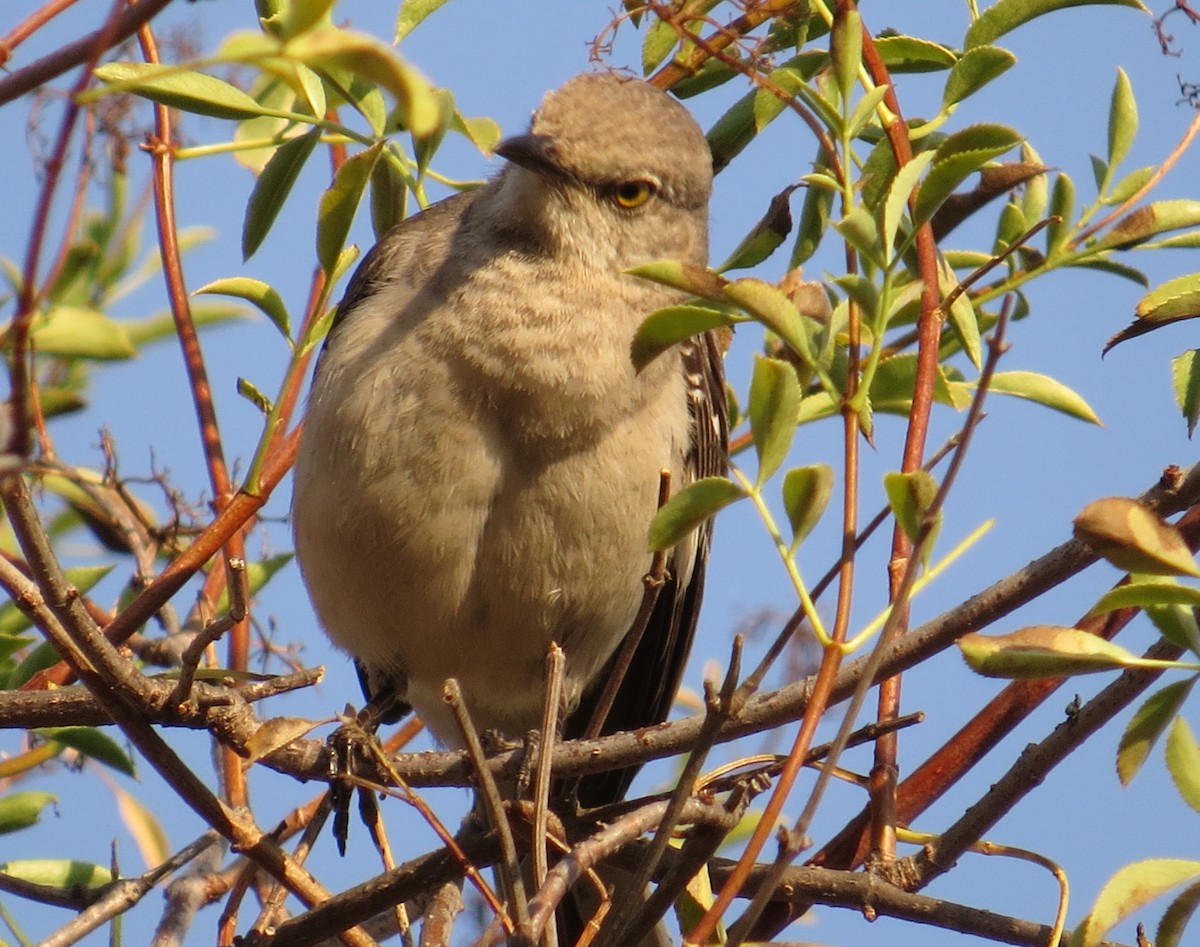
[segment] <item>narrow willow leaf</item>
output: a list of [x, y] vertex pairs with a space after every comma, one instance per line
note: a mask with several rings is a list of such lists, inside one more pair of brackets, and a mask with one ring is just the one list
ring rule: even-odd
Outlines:
[[335, 0], [289, 0], [264, 24], [273, 34], [285, 38], [295, 36], [315, 27], [319, 24], [330, 22], [329, 14]]
[[696, 305], [683, 305], [658, 310], [645, 319], [635, 334], [631, 349], [631, 356], [635, 371], [639, 372], [661, 354], [680, 342], [706, 331], [731, 326], [748, 320], [738, 314]]
[[837, 83], [843, 102], [848, 102], [856, 85], [862, 57], [862, 23], [861, 14], [853, 7], [846, 5], [838, 5], [835, 16], [831, 36], [830, 51]]
[[1139, 771], [1155, 744], [1177, 716], [1191, 691], [1195, 682], [1195, 678], [1171, 683], [1148, 697], [1133, 715], [1120, 738], [1116, 763], [1119, 780], [1123, 786], [1128, 786]]
[[53, 308], [44, 316], [36, 319], [31, 333], [35, 348], [39, 353], [64, 357], [105, 361], [130, 359], [138, 354], [124, 326], [98, 310], [80, 307], [60, 305]]
[[[964, 292], [957, 294], [949, 309], [948, 317], [963, 350], [977, 370], [982, 368], [982, 343], [978, 316], [968, 294]], [[939, 259], [940, 289], [943, 299], [947, 298], [957, 287], [958, 281], [943, 259]]]
[[1113, 248], [1120, 249], [1130, 249], [1161, 233], [1200, 225], [1200, 200], [1188, 199], [1177, 199], [1154, 202], [1138, 208], [1128, 214], [1115, 224], [1101, 239], [1091, 246], [1101, 249]]
[[834, 197], [834, 191], [818, 186], [810, 185], [807, 189], [802, 207], [796, 234], [796, 239], [789, 264], [789, 270], [794, 270], [808, 260], [815, 252], [827, 230]]
[[304, 736], [315, 728], [322, 725], [323, 721], [292, 717], [273, 717], [258, 726], [247, 740], [245, 746], [249, 762], [253, 763], [271, 753]]
[[414, 68], [399, 58], [391, 48], [368, 35], [334, 27], [324, 27], [311, 30], [289, 41], [285, 47], [286, 54], [315, 69], [340, 69], [372, 81], [386, 89], [398, 102], [400, 125], [419, 137], [435, 132], [441, 121], [439, 102], [427, 80]]
[[1051, 220], [1047, 227], [1047, 257], [1053, 257], [1062, 247], [1072, 232], [1075, 203], [1075, 188], [1072, 179], [1064, 173], [1059, 173], [1055, 180], [1051, 195], [1050, 210]]
[[990, 390], [996, 392], [1030, 400], [1078, 419], [1099, 425], [1100, 420], [1093, 410], [1082, 397], [1061, 382], [1043, 374], [1025, 371], [996, 372], [991, 379]]
[[705, 268], [690, 264], [667, 260], [644, 263], [630, 268], [624, 272], [632, 275], [681, 290], [694, 295], [720, 302], [724, 300], [723, 292], [728, 280]]
[[811, 367], [815, 364], [812, 348], [804, 321], [794, 303], [779, 288], [757, 279], [747, 278], [728, 283], [724, 288], [725, 297], [772, 331]]
[[132, 837], [145, 864], [151, 868], [160, 865], [170, 857], [172, 850], [168, 833], [157, 815], [133, 795], [114, 783], [110, 788], [116, 799], [118, 811], [122, 821]]
[[950, 71], [943, 91], [942, 108], [945, 109], [962, 101], [1005, 72], [1016, 63], [1016, 56], [1008, 50], [992, 46], [982, 45], [967, 50], [958, 60]]
[[1065, 676], [1123, 669], [1135, 665], [1137, 660], [1131, 652], [1104, 639], [1075, 628], [1055, 626], [1030, 626], [1005, 635], [987, 636], [976, 633], [966, 634], [958, 643], [964, 657], [973, 670], [985, 676], [1018, 679], [1030, 679]]
[[[71, 588], [81, 595], [85, 595], [116, 567], [114, 563], [108, 565], [75, 567], [66, 570], [66, 578]], [[0, 633], [12, 635], [31, 627], [31, 620], [11, 601], [6, 601], [0, 607]], [[66, 493], [64, 480], [53, 475], [46, 475], [45, 487], [64, 497]]]
[[915, 222], [919, 223], [927, 220], [969, 175], [979, 170], [988, 162], [1017, 146], [1023, 139], [1014, 129], [992, 124], [981, 124], [968, 127], [950, 136], [938, 146], [934, 154], [933, 164], [917, 196]]
[[1200, 413], [1200, 350], [1193, 349], [1176, 357], [1172, 362], [1173, 380], [1177, 402], [1185, 419], [1189, 438], [1193, 436]]
[[1153, 942], [1156, 947], [1180, 947], [1184, 930], [1200, 905], [1200, 882], [1189, 886], [1174, 899], [1161, 917]]
[[934, 159], [934, 153], [926, 151], [916, 155], [898, 170], [888, 189], [886, 197], [881, 209], [880, 226], [880, 235], [881, 247], [886, 259], [890, 261], [899, 227], [907, 209], [910, 198], [921, 176]]
[[847, 138], [857, 137], [876, 117], [876, 110], [880, 104], [886, 97], [891, 87], [883, 84], [870, 90], [860, 98], [847, 122], [845, 134]]
[[290, 317], [286, 306], [278, 291], [265, 282], [247, 277], [233, 277], [214, 281], [194, 291], [194, 295], [213, 294], [229, 296], [246, 300], [260, 310], [292, 345]]
[[1094, 551], [1114, 565], [1127, 571], [1155, 575], [1184, 575], [1200, 577], [1200, 569], [1179, 530], [1159, 517], [1152, 509], [1135, 499], [1124, 497], [1112, 497], [1093, 501], [1074, 519], [1074, 535]]
[[322, 196], [319, 205], [317, 235], [317, 256], [322, 267], [328, 274], [332, 271], [345, 244], [351, 225], [374, 166], [384, 145], [383, 141], [377, 143], [346, 160], [338, 170], [333, 182]]
[[941, 71], [951, 68], [957, 60], [955, 53], [944, 45], [922, 38], [906, 35], [876, 36], [873, 41], [877, 51], [890, 72], [896, 74]]
[[1136, 101], [1128, 76], [1122, 68], [1118, 67], [1116, 79], [1111, 97], [1108, 124], [1108, 140], [1107, 163], [1110, 169], [1114, 168], [1124, 160], [1136, 136], [1138, 128], [1138, 113]]
[[1101, 204], [1112, 206], [1123, 204], [1142, 188], [1160, 169], [1156, 166], [1145, 166], [1128, 174], [1117, 183], [1110, 191], [1099, 198]]
[[262, 116], [264, 109], [253, 98], [234, 85], [206, 74], [173, 66], [146, 63], [114, 62], [98, 67], [93, 74], [109, 86], [109, 91], [131, 92], [155, 102], [187, 112], [225, 119], [240, 120]]
[[648, 535], [650, 551], [665, 551], [672, 548], [721, 509], [747, 495], [741, 487], [724, 477], [708, 477], [695, 482], [670, 498], [666, 504], [658, 511], [651, 523]]
[[242, 252], [244, 261], [254, 254], [261, 245], [287, 199], [294, 184], [320, 138], [320, 128], [313, 128], [307, 133], [284, 143], [278, 147], [259, 175], [247, 204], [242, 233]]
[[789, 362], [756, 355], [747, 408], [759, 463], [756, 483], [760, 486], [774, 474], [786, 459], [795, 432], [801, 393], [795, 370]]
[[1200, 655], [1200, 626], [1192, 609], [1181, 605], [1148, 605], [1145, 610], [1155, 627], [1164, 638], [1184, 650], [1190, 650], [1193, 654]]
[[1182, 798], [1193, 809], [1200, 812], [1200, 747], [1184, 716], [1176, 716], [1166, 743], [1166, 764], [1173, 781]]
[[390, 159], [389, 155], [385, 154], [372, 169], [370, 187], [370, 205], [372, 228], [377, 241], [406, 217], [408, 190], [408, 181], [396, 162]]
[[644, 76], [649, 76], [668, 57], [678, 44], [680, 37], [675, 27], [669, 20], [656, 18], [645, 32], [642, 48], [642, 67]]
[[65, 859], [19, 859], [0, 863], [0, 872], [30, 884], [41, 885], [68, 891], [78, 888], [93, 889], [112, 883], [114, 877], [111, 869], [95, 864]]
[[834, 473], [832, 468], [824, 464], [792, 468], [784, 475], [782, 497], [792, 530], [791, 547], [793, 551], [813, 529], [823, 514], [831, 497], [834, 483]]
[[129, 776], [137, 776], [133, 760], [116, 741], [100, 730], [94, 727], [78, 726], [51, 728], [39, 728], [34, 731], [42, 738], [72, 749]]
[[398, 45], [408, 35], [425, 19], [432, 13], [445, 4], [448, 0], [402, 0], [397, 18], [395, 33], [393, 42]]
[[1200, 589], [1167, 580], [1161, 581], [1142, 581], [1121, 585], [1106, 592], [1091, 609], [1089, 614], [1100, 614], [1117, 609], [1130, 607], [1143, 608], [1154, 606], [1176, 604], [1200, 608]]
[[1090, 912], [1072, 934], [1069, 947], [1098, 947], [1105, 935], [1120, 922], [1178, 885], [1194, 882], [1200, 875], [1200, 862], [1178, 859], [1150, 859], [1127, 865], [1115, 873], [1100, 892]]
[[51, 793], [36, 791], [18, 791], [7, 793], [0, 798], [0, 834], [6, 834], [32, 826], [39, 821], [43, 809], [57, 802], [59, 798]]
[[1151, 12], [1138, 0], [997, 0], [976, 19], [968, 30], [964, 42], [964, 48], [968, 50], [977, 46], [990, 43], [1027, 22], [1045, 14], [1061, 9], [1083, 5], [1111, 5], [1128, 7], [1147, 13]]
[[882, 247], [880, 234], [875, 217], [863, 206], [855, 204], [847, 215], [833, 225], [840, 235], [855, 249], [869, 260], [881, 266], [885, 266], [886, 251]]

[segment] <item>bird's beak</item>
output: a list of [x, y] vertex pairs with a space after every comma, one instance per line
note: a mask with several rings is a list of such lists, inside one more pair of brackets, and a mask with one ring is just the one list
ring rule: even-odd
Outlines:
[[557, 160], [556, 148], [552, 139], [548, 136], [529, 133], [515, 136], [505, 139], [496, 147], [495, 152], [506, 160], [537, 174], [552, 177], [562, 177], [564, 172]]

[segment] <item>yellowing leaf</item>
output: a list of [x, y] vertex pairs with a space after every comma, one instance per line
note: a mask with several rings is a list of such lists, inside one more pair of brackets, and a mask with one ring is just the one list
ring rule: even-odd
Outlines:
[[1200, 568], [1178, 530], [1158, 517], [1150, 508], [1131, 498], [1116, 497], [1098, 500], [1088, 505], [1074, 520], [1075, 537], [1084, 542], [1095, 552], [1120, 568], [1132, 572], [1160, 575], [1187, 575], [1200, 577]]

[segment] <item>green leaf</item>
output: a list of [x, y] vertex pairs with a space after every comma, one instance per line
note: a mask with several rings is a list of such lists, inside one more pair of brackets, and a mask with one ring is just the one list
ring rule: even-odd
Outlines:
[[46, 315], [36, 319], [31, 333], [36, 351], [41, 354], [96, 360], [122, 360], [134, 357], [137, 353], [124, 327], [98, 310], [74, 306], [60, 305], [53, 307]]
[[1187, 607], [1176, 605], [1148, 605], [1145, 610], [1155, 627], [1164, 638], [1182, 649], [1188, 650], [1200, 656], [1200, 625], [1193, 610]]
[[1177, 199], [1149, 203], [1131, 212], [1121, 219], [1097, 243], [1089, 244], [1089, 248], [1102, 249], [1130, 249], [1161, 233], [1200, 225], [1200, 200], [1188, 199]]
[[[114, 562], [108, 565], [75, 567], [66, 570], [66, 578], [70, 586], [81, 595], [85, 595], [116, 567]], [[10, 600], [0, 605], [0, 634], [15, 634], [30, 627], [31, 623], [27, 616]], [[46, 475], [45, 487], [62, 496], [64, 481], [52, 475]]]
[[957, 60], [954, 52], [944, 45], [922, 38], [905, 35], [875, 36], [874, 44], [878, 53], [890, 72], [896, 74], [940, 71], [951, 68]]
[[47, 886], [67, 891], [79, 888], [94, 889], [111, 883], [114, 879], [111, 869], [95, 864], [65, 859], [21, 859], [0, 863], [0, 872], [31, 884]]
[[1119, 586], [1106, 592], [1092, 608], [1089, 613], [1095, 615], [1122, 608], [1140, 608], [1174, 604], [1200, 607], [1200, 589], [1182, 585], [1165, 579], [1164, 581], [1141, 581]]
[[800, 224], [796, 231], [796, 246], [792, 247], [792, 258], [788, 269], [794, 270], [814, 254], [829, 226], [829, 211], [833, 209], [834, 191], [815, 185], [809, 185], [808, 192], [804, 194], [804, 204], [800, 210]]
[[113, 739], [97, 728], [82, 726], [69, 726], [53, 728], [39, 728], [33, 731], [44, 739], [72, 749], [131, 777], [137, 776], [133, 760]]
[[450, 129], [465, 136], [479, 149], [486, 154], [491, 154], [502, 137], [502, 131], [499, 125], [495, 120], [488, 117], [466, 117], [456, 110], [453, 114], [450, 123]]
[[1120, 205], [1125, 203], [1147, 183], [1160, 169], [1156, 166], [1145, 166], [1128, 174], [1114, 187], [1110, 191], [1099, 198], [1100, 203], [1106, 205]]
[[386, 152], [372, 169], [371, 178], [370, 204], [372, 227], [377, 241], [406, 217], [408, 191], [409, 183], [404, 173]]
[[979, 170], [988, 162], [1020, 144], [1023, 138], [1013, 129], [993, 124], [978, 124], [966, 128], [946, 138], [935, 151], [932, 166], [917, 196], [915, 218], [917, 224], [928, 219], [969, 175]]
[[703, 332], [734, 325], [748, 320], [739, 314], [696, 305], [682, 305], [658, 310], [645, 319], [635, 334], [631, 349], [631, 356], [635, 371], [640, 372], [653, 360], [676, 344]]
[[964, 100], [1016, 64], [1016, 56], [1008, 50], [988, 45], [981, 45], [966, 51], [953, 66], [947, 78], [943, 93], [942, 108], [946, 109]]
[[697, 481], [673, 496], [656, 514], [650, 525], [648, 539], [650, 551], [665, 551], [676, 545], [721, 509], [746, 496], [745, 490], [725, 477], [709, 477]]
[[391, 48], [368, 35], [334, 27], [325, 27], [311, 30], [287, 42], [285, 54], [316, 70], [339, 69], [375, 82], [393, 95], [398, 105], [400, 125], [419, 137], [435, 132], [441, 121], [439, 102], [427, 80], [415, 69], [400, 59]]
[[[295, 554], [290, 552], [270, 556], [262, 560], [247, 563], [245, 569], [245, 576], [248, 593], [252, 596], [258, 594], [277, 573], [293, 561]], [[219, 597], [216, 608], [218, 614], [225, 614], [229, 611], [230, 601], [228, 588]]]
[[249, 380], [243, 377], [238, 377], [236, 387], [238, 394], [257, 408], [264, 417], [268, 417], [274, 408], [271, 399]]
[[1064, 173], [1060, 173], [1055, 180], [1051, 195], [1050, 214], [1060, 220], [1051, 220], [1047, 228], [1047, 256], [1051, 257], [1062, 248], [1072, 231], [1075, 201], [1075, 187], [1071, 178]]
[[1200, 813], [1200, 748], [1184, 716], [1176, 716], [1166, 743], [1166, 761], [1168, 770], [1181, 796], [1190, 807]]
[[398, 15], [393, 43], [397, 45], [425, 19], [432, 13], [445, 4], [448, 0], [402, 0]]
[[1192, 884], [1179, 894], [1164, 912], [1154, 937], [1155, 947], [1180, 947], [1183, 931], [1200, 905], [1200, 884]]
[[[979, 319], [968, 293], [964, 292], [957, 294], [948, 312], [949, 321], [963, 350], [977, 370], [982, 367], [982, 345], [979, 324]], [[943, 259], [939, 258], [940, 291], [944, 300], [957, 288], [958, 280]]]
[[792, 229], [792, 219], [790, 209], [790, 196], [799, 185], [791, 185], [772, 198], [766, 212], [723, 264], [717, 268], [718, 272], [753, 267], [765, 261], [786, 238]]
[[637, 265], [626, 270], [626, 273], [683, 291], [696, 296], [720, 302], [724, 301], [724, 289], [728, 281], [723, 277], [703, 267], [669, 260], [662, 260]]
[[1118, 67], [1116, 80], [1111, 97], [1108, 124], [1108, 140], [1107, 163], [1110, 171], [1122, 162], [1126, 156], [1138, 130], [1138, 114], [1137, 105], [1129, 79], [1125, 71]]
[[1200, 569], [1179, 530], [1159, 517], [1152, 509], [1135, 499], [1124, 497], [1109, 497], [1089, 503], [1074, 520], [1074, 536], [1086, 544], [1096, 553], [1123, 570], [1152, 575], [1184, 575], [1200, 577]]
[[1172, 362], [1172, 370], [1176, 399], [1186, 422], [1188, 437], [1192, 437], [1200, 414], [1200, 349], [1193, 349], [1176, 357]]
[[[890, 507], [908, 539], [915, 544], [920, 538], [927, 521], [927, 517], [938, 491], [938, 486], [930, 472], [919, 470], [907, 473], [889, 472], [884, 476], [884, 484]], [[925, 544], [926, 558], [940, 527], [940, 513], [937, 521], [930, 525], [930, 539]]]
[[248, 260], [261, 245], [283, 206], [294, 184], [320, 138], [320, 128], [314, 128], [305, 134], [289, 140], [278, 147], [259, 175], [248, 202], [243, 224], [242, 243], [243, 261]]
[[37, 823], [44, 808], [58, 801], [58, 797], [50, 793], [34, 791], [9, 792], [0, 798], [0, 834], [11, 833], [31, 826]]
[[853, 247], [867, 259], [881, 266], [886, 264], [881, 252], [881, 239], [875, 218], [863, 205], [855, 204], [847, 215], [833, 225], [839, 234]]
[[287, 4], [282, 5], [276, 13], [269, 17], [264, 25], [275, 35], [286, 38], [300, 34], [322, 23], [329, 24], [329, 16], [334, 0], [289, 0]]
[[843, 102], [848, 103], [856, 85], [862, 58], [862, 43], [863, 35], [861, 14], [855, 9], [847, 5], [838, 5], [831, 34], [830, 51], [837, 83]]
[[[206, 74], [174, 66], [146, 63], [114, 62], [98, 67], [94, 74], [108, 86], [107, 92], [130, 92], [158, 103], [184, 111], [224, 119], [240, 120], [261, 116], [265, 110], [255, 100], [236, 86]], [[94, 92], [80, 97], [81, 102], [98, 97]]]
[[821, 519], [831, 497], [834, 483], [834, 471], [825, 463], [790, 469], [784, 476], [782, 495], [792, 531], [791, 548], [793, 552]]
[[1137, 665], [1137, 658], [1129, 651], [1104, 639], [1075, 628], [1055, 626], [1030, 626], [1004, 635], [992, 636], [970, 633], [962, 637], [958, 644], [968, 664], [978, 673], [991, 677], [1033, 679], [1120, 670]]
[[926, 151], [916, 155], [899, 169], [889, 186], [886, 197], [881, 209], [880, 226], [880, 242], [886, 260], [890, 261], [898, 230], [907, 209], [909, 200], [921, 176], [934, 159], [934, 153]]
[[1200, 862], [1177, 859], [1150, 859], [1128, 865], [1119, 870], [1105, 885], [1088, 915], [1072, 934], [1069, 947], [1097, 947], [1106, 934], [1121, 921], [1140, 910], [1144, 906], [1180, 884], [1193, 882], [1200, 874]]
[[262, 311], [288, 342], [292, 346], [290, 317], [284, 301], [278, 291], [265, 282], [247, 277], [231, 277], [214, 281], [194, 291], [194, 295], [207, 294], [215, 294], [244, 299]]
[[726, 298], [744, 310], [774, 333], [812, 368], [816, 367], [807, 329], [795, 304], [778, 288], [758, 279], [746, 278], [728, 283], [724, 288]]
[[1148, 757], [1154, 745], [1178, 715], [1195, 682], [1195, 678], [1171, 683], [1148, 697], [1133, 715], [1120, 739], [1117, 755], [1117, 772], [1122, 786], [1128, 786]]
[[760, 486], [774, 474], [786, 459], [795, 432], [801, 393], [795, 370], [788, 362], [756, 355], [747, 409], [759, 462], [756, 484]]
[[1049, 376], [1027, 371], [996, 372], [991, 379], [990, 390], [996, 392], [1030, 400], [1078, 419], [1099, 425], [1099, 418], [1083, 398], [1067, 386]]
[[988, 44], [1029, 21], [1050, 12], [1075, 6], [1092, 5], [1111, 5], [1128, 7], [1147, 13], [1148, 9], [1138, 0], [997, 0], [974, 21], [968, 30], [964, 40], [964, 48], [968, 50], [977, 46]]
[[375, 164], [384, 146], [384, 142], [378, 142], [346, 160], [338, 170], [333, 182], [320, 198], [317, 233], [317, 255], [321, 266], [328, 274], [332, 271], [345, 245], [354, 217]]
[[646, 30], [642, 46], [642, 67], [644, 76], [650, 75], [671, 53], [679, 43], [680, 37], [670, 20], [656, 18]]

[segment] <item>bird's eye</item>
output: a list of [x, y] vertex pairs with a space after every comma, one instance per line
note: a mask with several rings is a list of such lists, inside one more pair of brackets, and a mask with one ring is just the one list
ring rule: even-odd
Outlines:
[[628, 210], [635, 209], [646, 203], [655, 192], [656, 183], [646, 180], [631, 180], [615, 185], [612, 191], [612, 199], [620, 208]]

